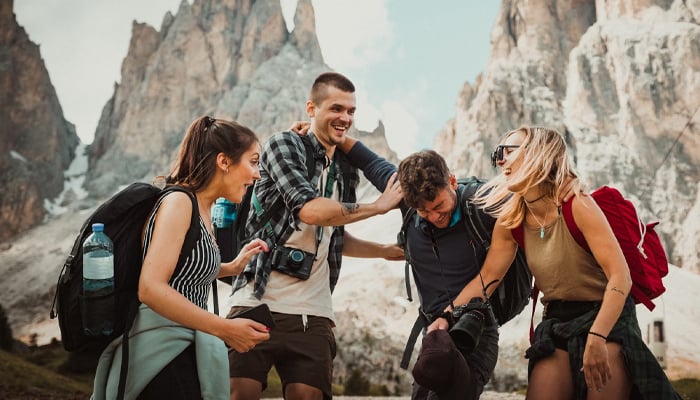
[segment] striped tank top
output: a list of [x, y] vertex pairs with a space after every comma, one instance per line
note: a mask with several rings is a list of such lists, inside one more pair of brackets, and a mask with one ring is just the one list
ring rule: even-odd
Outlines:
[[[207, 230], [200, 215], [199, 222], [200, 238], [196, 243], [190, 254], [185, 258], [184, 265], [176, 268], [169, 281], [169, 285], [193, 303], [203, 309], [207, 310], [207, 303], [210, 288], [220, 269], [221, 259], [218, 247]], [[158, 200], [147, 222], [144, 237], [144, 244], [142, 256], [144, 258], [151, 242], [156, 216], [164, 198], [170, 194], [166, 194]], [[179, 249], [172, 250], [179, 253]]]

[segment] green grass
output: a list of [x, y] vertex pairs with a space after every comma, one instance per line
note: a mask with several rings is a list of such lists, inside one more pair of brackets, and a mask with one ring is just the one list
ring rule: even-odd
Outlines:
[[35, 364], [17, 355], [0, 350], [0, 398], [45, 399], [83, 399], [88, 398], [92, 391], [90, 385]]
[[696, 379], [682, 379], [671, 382], [675, 390], [686, 400], [700, 400], [700, 380]]

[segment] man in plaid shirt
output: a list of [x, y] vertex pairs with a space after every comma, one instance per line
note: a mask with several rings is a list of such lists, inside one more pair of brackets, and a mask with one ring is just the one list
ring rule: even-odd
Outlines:
[[[384, 192], [372, 204], [357, 204], [355, 191], [360, 177], [336, 146], [345, 140], [345, 136], [353, 122], [356, 106], [354, 84], [339, 73], [329, 72], [316, 77], [305, 109], [311, 120], [311, 129], [306, 137], [286, 132], [274, 134], [264, 146], [260, 160], [260, 178], [256, 183], [249, 215], [246, 224], [246, 239], [261, 238], [267, 242], [271, 250], [254, 257], [241, 275], [234, 280], [230, 316], [261, 303], [268, 304], [273, 313], [275, 327], [270, 333], [270, 340], [259, 344], [247, 353], [230, 352], [231, 400], [259, 399], [267, 383], [267, 376], [273, 364], [281, 377], [286, 399], [330, 399], [333, 358], [336, 352], [331, 294], [339, 275], [342, 255], [357, 257], [382, 257], [388, 259], [403, 259], [403, 250], [395, 244], [385, 245], [361, 240], [344, 231], [344, 225], [386, 212], [397, 207], [402, 197], [400, 186], [393, 175]], [[313, 175], [307, 171], [307, 165], [315, 165]], [[307, 156], [315, 158], [313, 163], [308, 162]]]

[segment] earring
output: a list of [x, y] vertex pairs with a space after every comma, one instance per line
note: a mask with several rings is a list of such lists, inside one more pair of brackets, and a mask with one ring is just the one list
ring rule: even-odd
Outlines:
[[229, 170], [228, 166], [225, 170], [225, 173], [228, 174]]

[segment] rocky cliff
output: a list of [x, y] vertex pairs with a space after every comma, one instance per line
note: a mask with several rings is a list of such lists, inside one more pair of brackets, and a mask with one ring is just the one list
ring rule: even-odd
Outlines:
[[39, 46], [31, 41], [23, 28], [18, 25], [13, 10], [13, 1], [0, 1], [0, 94], [0, 146], [0, 223], [3, 228], [0, 232], [0, 243], [42, 222], [45, 215], [44, 200], [53, 198], [63, 190], [63, 172], [69, 165], [79, 141], [73, 125], [64, 119], [62, 110], [41, 56]]
[[176, 15], [166, 14], [159, 31], [145, 24], [134, 23], [129, 51], [123, 62], [121, 83], [115, 84], [114, 94], [103, 110], [89, 154], [89, 171], [86, 184], [92, 194], [98, 196], [111, 192], [119, 184], [168, 172], [169, 165], [189, 123], [197, 116], [207, 114], [236, 120], [252, 128], [262, 139], [289, 126], [290, 122], [305, 117], [305, 102], [313, 79], [320, 73], [330, 69], [324, 65], [315, 31], [315, 19], [310, 0], [299, 0], [295, 16], [295, 29], [288, 33], [279, 1], [229, 0], [196, 0], [192, 5], [183, 0]]
[[657, 220], [671, 263], [700, 272], [700, 227], [687, 221], [696, 221], [700, 212], [700, 156], [700, 116], [697, 112], [700, 104], [700, 5], [697, 1], [663, 0], [651, 1], [505, 0], [492, 30], [492, 51], [487, 70], [473, 85], [466, 84], [458, 100], [455, 116], [436, 137], [435, 148], [446, 156], [459, 173], [492, 176], [495, 172], [489, 165], [488, 154], [505, 132], [522, 125], [543, 125], [555, 127], [566, 136], [579, 172], [589, 189], [604, 184], [613, 184], [636, 202], [646, 220]]

